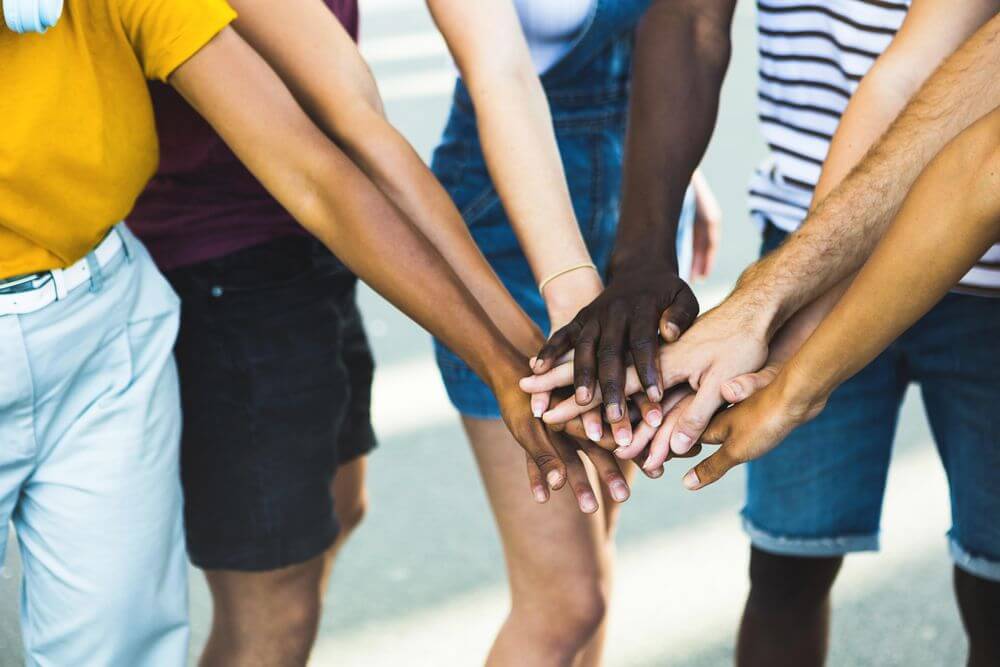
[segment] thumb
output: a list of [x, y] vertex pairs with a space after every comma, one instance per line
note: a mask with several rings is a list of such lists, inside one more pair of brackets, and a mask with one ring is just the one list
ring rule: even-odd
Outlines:
[[689, 490], [698, 490], [719, 480], [732, 468], [736, 465], [737, 461], [728, 455], [726, 448], [723, 446], [710, 456], [703, 460], [683, 477], [683, 485]]
[[759, 371], [738, 376], [723, 385], [721, 391], [722, 396], [728, 403], [735, 404], [746, 400], [760, 390], [771, 384], [778, 372], [777, 366], [766, 366]]

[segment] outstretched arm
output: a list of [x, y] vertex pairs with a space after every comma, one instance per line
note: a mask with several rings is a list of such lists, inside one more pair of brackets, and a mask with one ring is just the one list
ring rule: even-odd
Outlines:
[[822, 200], [801, 228], [782, 247], [746, 271], [730, 299], [736, 304], [756, 304], [759, 314], [755, 319], [765, 330], [773, 332], [793, 314], [858, 269], [868, 256], [897, 212], [911, 186], [933, 157], [953, 138], [1000, 103], [1000, 21], [994, 0], [974, 0], [961, 3], [940, 2], [938, 30], [921, 40], [920, 49], [934, 49], [926, 44], [940, 40], [954, 45], [956, 35], [961, 41], [971, 28], [986, 23], [929, 77], [898, 117], [847, 177]]
[[[813, 198], [813, 211], [849, 175], [938, 66], [995, 13], [999, 3], [995, 0], [968, 0], [958, 12], [952, 0], [914, 0], [898, 33], [862, 80], [847, 106], [831, 142]], [[722, 397], [730, 404], [744, 400], [771, 381], [784, 362], [794, 353], [837, 302], [854, 278], [852, 273], [807, 306], [797, 311], [771, 342], [767, 365], [759, 371], [735, 378], [722, 386]]]
[[[489, 174], [538, 284], [568, 267], [590, 264], [591, 258], [579, 229], [556, 140], [550, 108], [533, 63], [512, 0], [427, 0], [427, 5], [452, 54], [473, 102], [480, 141]], [[602, 281], [597, 271], [589, 269], [568, 272], [546, 283], [542, 294], [554, 326], [560, 327], [602, 290]]]
[[758, 457], [777, 446], [792, 429], [821, 412], [831, 391], [866, 365], [938, 301], [1000, 237], [1000, 108], [985, 116], [953, 141], [921, 174], [900, 213], [841, 300], [768, 388], [716, 418], [705, 432], [705, 443], [722, 443], [722, 447], [686, 475], [685, 484], [693, 490], [714, 482], [736, 465]]
[[385, 118], [376, 82], [353, 41], [338, 20], [320, 0], [230, 0], [239, 15], [233, 27], [267, 61], [319, 127], [365, 172], [386, 197], [427, 237], [504, 334], [522, 353], [534, 354], [542, 334], [510, 296], [475, 245], [451, 199], [407, 141]]
[[540, 423], [532, 417], [526, 397], [517, 390], [516, 379], [527, 360], [503, 336], [436, 249], [338, 148], [311, 122], [275, 73], [231, 27], [223, 31], [173, 73], [169, 80], [214, 128], [276, 199], [366, 282], [459, 354], [495, 391], [508, 427], [557, 489], [565, 482], [566, 469]]

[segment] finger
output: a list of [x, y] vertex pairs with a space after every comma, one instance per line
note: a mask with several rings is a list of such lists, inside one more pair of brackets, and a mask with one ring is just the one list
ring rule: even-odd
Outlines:
[[521, 390], [529, 394], [546, 392], [566, 386], [572, 385], [574, 377], [573, 364], [569, 363], [563, 363], [542, 374], [529, 376], [521, 379], [518, 384]]
[[650, 400], [644, 393], [638, 393], [632, 396], [632, 401], [639, 409], [643, 423], [656, 428], [662, 423], [663, 415], [659, 400], [655, 401]]
[[595, 388], [597, 377], [596, 361], [598, 341], [601, 331], [597, 320], [586, 323], [577, 339], [574, 351], [573, 363], [575, 394], [575, 399], [579, 405], [586, 405], [591, 401], [595, 393]]
[[659, 369], [657, 361], [659, 349], [658, 324], [659, 315], [655, 303], [651, 300], [639, 305], [632, 313], [628, 324], [629, 336], [629, 347], [636, 372], [649, 400], [658, 403], [662, 398], [662, 390]]
[[555, 434], [551, 434], [540, 422], [529, 418], [528, 433], [524, 436], [517, 439], [531, 456], [547, 482], [550, 489], [557, 490], [566, 483], [566, 463], [559, 453], [554, 444]]
[[683, 479], [684, 486], [690, 490], [698, 490], [717, 481], [739, 462], [731, 457], [725, 447], [721, 447], [713, 454], [702, 461], [685, 475]]
[[578, 505], [581, 511], [588, 514], [595, 513], [599, 508], [597, 496], [592, 486], [585, 466], [577, 453], [575, 445], [570, 444], [567, 439], [560, 437], [554, 437], [553, 440], [566, 465], [568, 485], [576, 497]]
[[652, 439], [649, 446], [649, 453], [642, 469], [649, 471], [661, 469], [670, 456], [670, 438], [683, 411], [683, 405], [668, 412], [661, 425]]
[[627, 419], [624, 388], [626, 377], [626, 364], [624, 359], [628, 313], [621, 307], [612, 307], [602, 328], [597, 357], [597, 370], [604, 402], [606, 418], [613, 425]]
[[564, 423], [576, 418], [589, 411], [600, 407], [601, 403], [600, 391], [598, 394], [587, 406], [581, 406], [576, 402], [575, 397], [570, 397], [561, 401], [547, 411], [542, 416], [542, 421], [547, 424], [551, 424]]
[[683, 410], [673, 431], [670, 442], [672, 450], [680, 455], [687, 452], [698, 440], [712, 417], [723, 403], [720, 392], [720, 383], [709, 376], [701, 385], [695, 395]]
[[610, 433], [603, 433], [596, 441], [592, 439], [585, 429], [587, 428], [583, 422], [583, 417], [571, 420], [564, 425], [564, 433], [579, 441], [581, 446], [587, 443], [593, 444], [605, 450], [612, 451], [617, 447]]
[[615, 456], [623, 460], [635, 459], [643, 452], [644, 452], [658, 429], [643, 421], [639, 421], [634, 428], [631, 443], [624, 447], [617, 447], [614, 451]]
[[608, 452], [590, 444], [585, 444], [583, 450], [592, 463], [604, 489], [609, 497], [616, 502], [620, 503], [626, 501], [630, 495], [629, 486], [618, 461]]
[[534, 417], [541, 418], [542, 415], [549, 407], [551, 399], [551, 392], [539, 392], [541, 393], [531, 394], [531, 410]]
[[691, 326], [698, 314], [699, 308], [698, 302], [690, 288], [685, 284], [675, 296], [672, 302], [664, 311], [660, 319], [660, 334], [667, 343], [674, 342]]
[[[603, 420], [599, 409], [593, 409], [584, 413], [581, 417], [582, 424], [587, 438], [593, 442], [603, 442], [605, 434], [603, 424]], [[613, 439], [608, 435], [607, 440], [614, 446]]]
[[728, 439], [731, 432], [731, 423], [734, 410], [738, 410], [738, 408], [732, 408], [721, 413], [714, 417], [702, 435], [701, 442], [708, 444], [722, 444]]
[[576, 319], [551, 335], [536, 356], [532, 365], [532, 371], [536, 374], [546, 373], [554, 367], [562, 356], [570, 351], [581, 328]]
[[721, 394], [726, 402], [734, 404], [745, 400], [771, 383], [777, 374], [777, 369], [768, 366], [757, 372], [745, 374], [737, 377], [724, 384], [721, 389]]
[[649, 453], [649, 447], [643, 450], [632, 460], [637, 465], [646, 477], [650, 479], [657, 479], [662, 476], [664, 471], [663, 467], [647, 469], [646, 464]]
[[535, 501], [541, 504], [546, 502], [549, 498], [549, 492], [545, 481], [541, 471], [530, 456], [526, 454], [526, 462], [530, 488]]
[[630, 444], [632, 440], [632, 425], [628, 417], [628, 412], [626, 409], [626, 417], [609, 425], [614, 441], [618, 447], [622, 447]]

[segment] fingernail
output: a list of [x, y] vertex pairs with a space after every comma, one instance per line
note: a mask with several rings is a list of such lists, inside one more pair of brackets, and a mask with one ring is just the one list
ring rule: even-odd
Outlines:
[[543, 486], [536, 486], [534, 489], [534, 497], [537, 503], [544, 503], [548, 500], [548, 496]]
[[742, 386], [736, 382], [731, 382], [726, 385], [731, 396], [736, 400], [740, 400], [743, 398], [744, 394]]
[[662, 422], [662, 413], [658, 410], [655, 409], [650, 411], [646, 414], [645, 421], [651, 426], [655, 428], [660, 426]]
[[545, 407], [548, 407], [538, 402], [532, 402], [532, 412], [535, 418], [541, 418], [543, 413], [545, 412]]
[[631, 441], [631, 436], [628, 429], [622, 428], [615, 431], [614, 435], [614, 439], [616, 443], [620, 446], [628, 446]]
[[647, 471], [648, 475], [653, 478], [657, 478], [661, 477], [664, 471], [662, 467], [652, 470]]
[[610, 486], [611, 495], [614, 500], [618, 502], [622, 502], [628, 499], [629, 495], [629, 490], [627, 484], [624, 482], [619, 480], [612, 483]]
[[533, 370], [537, 370], [541, 367], [542, 363], [543, 363], [541, 359], [536, 357], [531, 363], [531, 367]]
[[598, 424], [588, 424], [586, 427], [586, 432], [589, 439], [594, 442], [599, 442], [603, 434], [602, 431], [602, 427]]
[[562, 474], [555, 470], [551, 470], [547, 475], [546, 478], [550, 488], [555, 489], [561, 483], [562, 479]]
[[683, 432], [678, 432], [673, 434], [671, 441], [671, 447], [673, 451], [679, 454], [684, 454], [691, 448], [692, 438]]
[[689, 490], [693, 490], [697, 488], [700, 483], [696, 470], [692, 469], [684, 476], [683, 481], [684, 486]]
[[657, 386], [652, 386], [647, 389], [647, 396], [651, 402], [658, 403], [662, 398], [662, 394], [660, 390]]
[[537, 356], [532, 356], [529, 360], [529, 367], [533, 368], [537, 360]]
[[676, 324], [672, 323], [668, 323], [666, 327], [666, 342], [675, 342], [679, 337], [681, 332], [679, 328]]
[[587, 513], [597, 512], [598, 506], [596, 499], [592, 495], [586, 494], [580, 500], [580, 506], [581, 510]]
[[607, 407], [607, 414], [609, 421], [614, 422], [621, 421], [622, 417], [621, 407], [617, 404], [612, 404]]
[[578, 387], [575, 392], [575, 398], [578, 404], [584, 405], [590, 402], [591, 398], [590, 391], [585, 387]]

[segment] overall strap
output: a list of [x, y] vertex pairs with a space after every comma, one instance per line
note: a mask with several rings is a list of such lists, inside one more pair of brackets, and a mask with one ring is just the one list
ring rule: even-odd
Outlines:
[[593, 6], [583, 29], [566, 55], [542, 75], [541, 79], [544, 86], [548, 87], [572, 80], [576, 74], [613, 41], [624, 33], [632, 31], [650, 4], [650, 0], [598, 0]]

